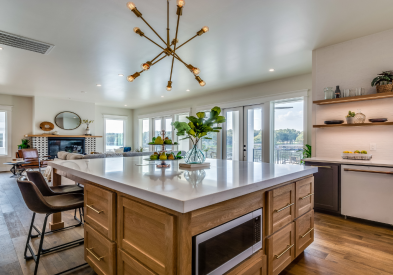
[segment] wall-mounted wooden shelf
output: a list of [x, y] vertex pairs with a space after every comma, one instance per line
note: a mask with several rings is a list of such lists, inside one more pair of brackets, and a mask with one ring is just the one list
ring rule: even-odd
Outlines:
[[351, 97], [342, 98], [313, 101], [314, 104], [321, 105], [335, 104], [342, 103], [354, 102], [359, 101], [372, 100], [388, 98], [393, 98], [393, 92], [390, 92], [386, 93], [380, 93], [367, 95]]
[[81, 138], [79, 137], [88, 138], [102, 138], [102, 136], [94, 136], [78, 135], [48, 135], [43, 134], [39, 135], [26, 135], [29, 137], [76, 137]]
[[340, 127], [355, 127], [372, 126], [382, 126], [393, 125], [393, 122], [378, 122], [374, 123], [370, 123], [354, 124], [329, 124], [317, 125], [313, 125], [313, 128], [323, 128]]

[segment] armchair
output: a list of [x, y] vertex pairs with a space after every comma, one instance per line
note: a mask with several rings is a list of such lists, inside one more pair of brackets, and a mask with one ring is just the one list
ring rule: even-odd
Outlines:
[[25, 162], [31, 162], [28, 164], [21, 164], [20, 167], [26, 169], [36, 169], [38, 168], [40, 172], [42, 168], [47, 167], [48, 163], [48, 161], [51, 161], [50, 156], [44, 156], [41, 158], [38, 153], [37, 149], [19, 149], [15, 156], [18, 158], [23, 158]]

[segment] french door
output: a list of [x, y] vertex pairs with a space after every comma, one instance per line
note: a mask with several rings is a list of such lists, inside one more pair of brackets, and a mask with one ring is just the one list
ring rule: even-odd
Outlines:
[[[170, 138], [168, 139], [173, 139], [173, 126], [171, 125], [172, 121], [172, 116], [168, 116], [164, 117], [158, 117], [153, 119], [153, 137], [156, 137], [161, 136], [161, 131], [164, 130], [166, 131], [165, 136], [166, 137]], [[159, 151], [161, 148], [161, 146], [153, 146], [154, 150], [153, 148], [154, 151]]]
[[222, 158], [229, 160], [236, 160], [254, 162], [262, 162], [262, 112], [263, 114], [262, 104], [256, 105], [224, 109], [222, 114], [226, 117], [226, 121], [223, 125], [222, 136]]

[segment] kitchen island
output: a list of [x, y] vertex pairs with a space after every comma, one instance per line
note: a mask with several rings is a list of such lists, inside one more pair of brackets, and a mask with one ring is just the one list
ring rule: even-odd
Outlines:
[[[174, 274], [189, 275], [193, 274], [193, 237], [261, 208], [263, 212], [262, 229], [262, 248], [251, 256], [224, 274], [278, 274], [302, 252], [313, 240], [313, 174], [319, 170], [313, 167], [207, 159], [211, 165], [209, 169], [199, 170], [181, 170], [175, 162], [167, 169], [159, 168], [140, 157], [133, 158], [114, 158], [51, 162], [54, 186], [61, 184], [62, 176], [84, 185], [85, 189], [85, 259], [98, 274]], [[60, 214], [53, 214], [51, 228], [61, 228], [63, 225]]]

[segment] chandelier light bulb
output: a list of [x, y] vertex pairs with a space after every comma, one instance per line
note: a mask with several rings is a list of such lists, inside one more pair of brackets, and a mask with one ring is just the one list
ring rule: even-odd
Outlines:
[[205, 26], [202, 28], [202, 29], [204, 33], [205, 33], [209, 31], [209, 27]]
[[132, 82], [136, 79], [131, 75], [127, 77], [127, 80], [130, 82]]
[[149, 60], [148, 62], [141, 64], [141, 68], [145, 71], [149, 70], [151, 66], [151, 62]]
[[134, 3], [133, 2], [129, 2], [128, 1], [127, 6], [131, 11], [135, 9], [136, 7]]
[[193, 68], [193, 70], [192, 71], [195, 76], [199, 75], [200, 71], [200, 69], [198, 68]]
[[140, 32], [140, 28], [138, 27], [134, 27], [133, 31], [136, 33], [138, 33], [139, 30]]
[[183, 0], [177, 0], [177, 6], [181, 8], [182, 7], [185, 5], [185, 1]]
[[206, 83], [202, 80], [203, 81], [199, 82], [200, 86], [202, 86], [202, 87], [206, 85]]
[[168, 81], [168, 84], [166, 88], [167, 91], [171, 91], [172, 89], [172, 81]]

